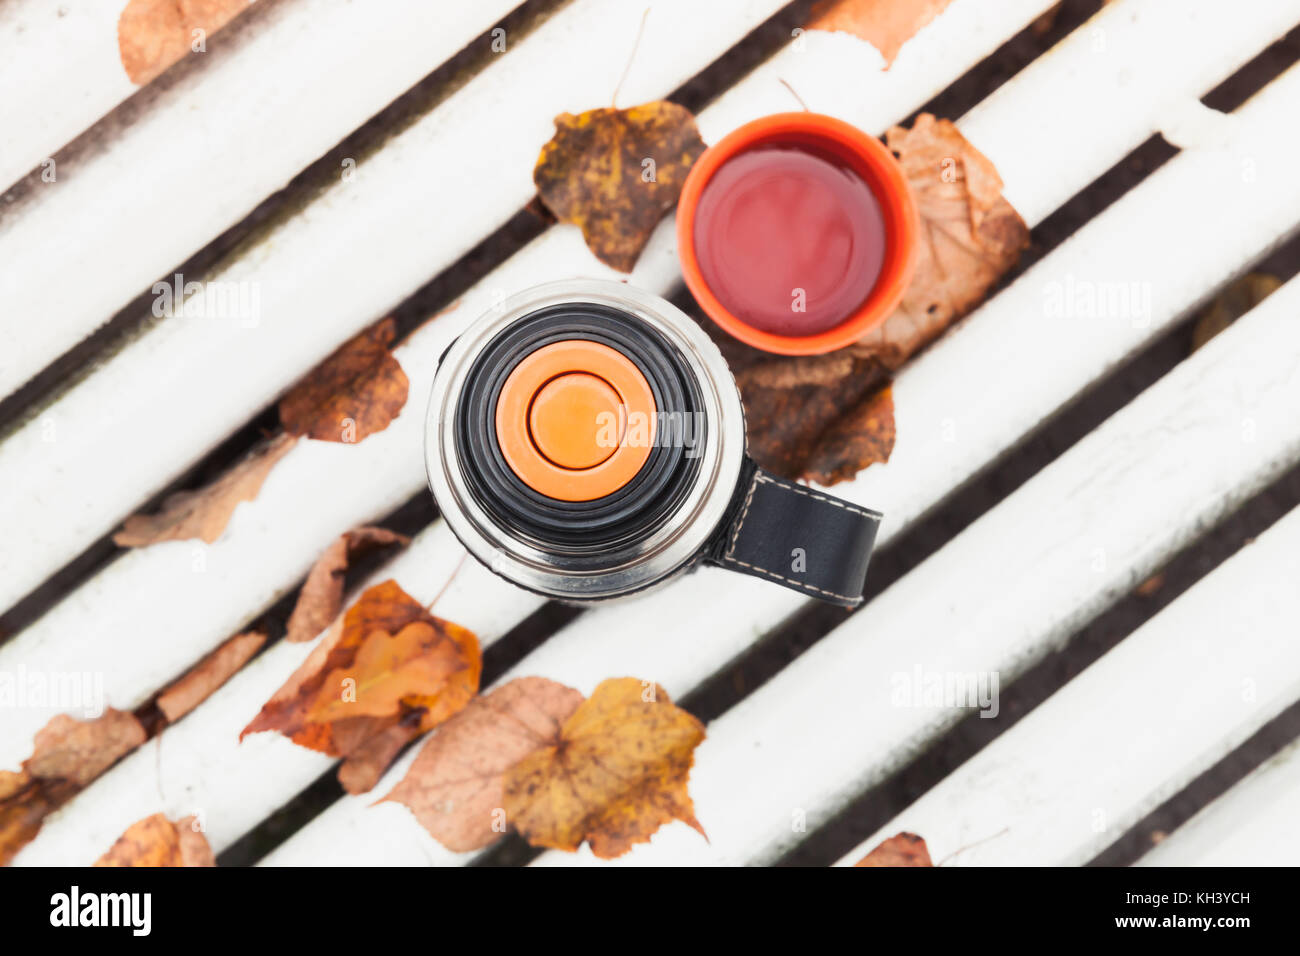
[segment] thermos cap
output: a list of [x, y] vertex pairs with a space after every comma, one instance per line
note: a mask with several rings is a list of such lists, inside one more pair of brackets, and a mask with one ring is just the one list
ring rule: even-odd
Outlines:
[[497, 439], [508, 466], [525, 484], [545, 496], [564, 501], [590, 501], [612, 494], [629, 483], [646, 463], [654, 441], [656, 402], [648, 381], [634, 363], [613, 347], [589, 340], [573, 339], [548, 344], [524, 357], [503, 384], [494, 416]]
[[[431, 490], [450, 529], [478, 560], [513, 583], [548, 596], [577, 602], [613, 598], [650, 588], [706, 556], [735, 506], [745, 463], [744, 415], [735, 382], [718, 349], [698, 324], [665, 300], [620, 282], [568, 280], [535, 287], [503, 301], [465, 329], [442, 356], [434, 379], [427, 420], [426, 461]], [[571, 424], [610, 410], [611, 391], [627, 420], [618, 424], [616, 449]]]

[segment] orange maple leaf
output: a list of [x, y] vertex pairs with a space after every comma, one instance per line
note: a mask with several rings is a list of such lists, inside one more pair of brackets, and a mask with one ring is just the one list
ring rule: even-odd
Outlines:
[[95, 867], [211, 867], [216, 866], [212, 851], [194, 816], [189, 816], [174, 822], [168, 820], [164, 814], [158, 813], [132, 824], [106, 853], [95, 862]]
[[276, 730], [303, 746], [335, 756], [349, 756], [377, 736], [419, 712], [415, 725], [426, 731], [463, 707], [477, 693], [482, 663], [478, 641], [470, 631], [430, 615], [423, 606], [392, 580], [368, 588], [303, 664], [272, 697], [240, 735]]
[[885, 69], [889, 68], [904, 44], [943, 11], [952, 0], [823, 0], [813, 6], [807, 28], [850, 33], [870, 43], [878, 49], [885, 61]]

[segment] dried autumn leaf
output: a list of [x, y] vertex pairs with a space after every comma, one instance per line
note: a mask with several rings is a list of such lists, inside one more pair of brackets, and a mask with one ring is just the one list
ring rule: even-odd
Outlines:
[[[819, 459], [825, 471], [827, 458], [821, 446], [823, 436], [829, 436], [841, 418], [852, 418], [855, 410], [871, 402], [889, 379], [878, 364], [869, 359], [848, 355], [850, 372], [837, 378], [785, 386], [767, 387], [756, 385], [742, 372], [737, 375], [744, 401], [750, 454], [764, 468], [793, 479], [806, 478], [810, 463]], [[869, 462], [854, 467], [853, 462], [845, 462], [838, 471], [858, 470]], [[827, 372], [837, 368], [827, 363]], [[774, 367], [770, 373], [774, 378], [777, 373]]]
[[902, 832], [884, 841], [854, 865], [858, 867], [929, 867], [933, 866], [925, 841], [917, 834]]
[[35, 735], [33, 755], [24, 762], [21, 771], [0, 771], [0, 866], [7, 865], [19, 851], [39, 833], [45, 818], [124, 755], [144, 742], [147, 733], [133, 714], [109, 709], [97, 719], [82, 721], [65, 714], [55, 716]]
[[601, 108], [574, 115], [565, 112], [555, 118], [556, 134], [542, 149], [533, 174], [541, 201], [560, 221], [579, 225], [589, 248], [603, 262], [623, 272], [630, 272], [658, 223], [676, 203], [688, 171], [705, 148], [691, 111], [668, 101], [657, 101], [626, 109]]
[[142, 744], [147, 736], [143, 727], [133, 714], [109, 708], [98, 719], [78, 720], [66, 714], [55, 715], [35, 736], [33, 756], [23, 763], [23, 769], [33, 778], [67, 780], [83, 788], [124, 755]]
[[49, 808], [38, 804], [31, 799], [34, 781], [24, 769], [19, 771], [0, 771], [0, 865], [6, 865], [19, 849], [34, 838]]
[[834, 421], [822, 434], [813, 453], [804, 465], [803, 477], [825, 486], [851, 478], [860, 470], [872, 464], [888, 462], [896, 437], [892, 389], [886, 386], [850, 409]]
[[750, 452], [760, 465], [786, 477], [829, 484], [848, 479], [872, 463], [888, 461], [894, 441], [892, 396], [886, 389], [890, 374], [977, 304], [1016, 261], [1028, 241], [1028, 228], [1001, 194], [1001, 181], [993, 165], [967, 142], [953, 124], [923, 113], [910, 131], [895, 127], [886, 134], [917, 198], [922, 230], [916, 272], [898, 308], [876, 329], [847, 349], [823, 356], [778, 358], [743, 347], [729, 347], [729, 357], [745, 402]]
[[[419, 710], [418, 727], [426, 731], [463, 707], [477, 692], [482, 660], [476, 637], [465, 629], [431, 615], [391, 579], [368, 589], [346, 613], [339, 627], [330, 632], [240, 735], [276, 730], [300, 745], [335, 756], [349, 756], [372, 739]], [[413, 674], [429, 678], [423, 687], [407, 680]], [[417, 653], [428, 660], [411, 663]], [[355, 702], [344, 698], [355, 693]]]
[[305, 705], [304, 701], [316, 693], [323, 679], [325, 665], [343, 637], [346, 617], [338, 619], [304, 661], [271, 697], [250, 724], [241, 731], [240, 740], [252, 733], [276, 730], [293, 739], [300, 734], [302, 738], [294, 741], [308, 748], [342, 753], [333, 746], [331, 728], [308, 728], [302, 720], [300, 711]]
[[822, 0], [813, 6], [807, 29], [846, 32], [865, 40], [882, 53], [887, 70], [905, 43], [944, 10], [952, 0]]
[[387, 768], [404, 747], [422, 733], [417, 713], [412, 713], [408, 718], [370, 738], [350, 753], [339, 768], [338, 779], [346, 792], [354, 795], [371, 790], [378, 782]]
[[1015, 263], [1029, 240], [1029, 230], [1019, 215], [1001, 195], [1002, 182], [993, 164], [969, 143], [951, 122], [921, 113], [911, 130], [893, 126], [886, 134], [886, 143], [896, 154], [916, 197], [922, 227], [914, 276], [898, 308], [884, 323], [851, 348], [858, 355], [871, 357], [893, 371], [982, 300], [991, 288]]
[[293, 446], [295, 438], [281, 435], [255, 451], [208, 486], [198, 490], [177, 492], [165, 499], [159, 511], [151, 515], [134, 515], [127, 519], [122, 529], [113, 536], [114, 543], [121, 547], [142, 547], [165, 541], [199, 538], [208, 543], [216, 541], [224, 531], [237, 505], [255, 498], [271, 469]]
[[0, 802], [8, 800], [32, 784], [32, 778], [25, 770], [15, 771], [0, 770]]
[[425, 708], [435, 725], [463, 707], [477, 690], [477, 674], [470, 672], [464, 652], [466, 631], [444, 621], [441, 628], [425, 621], [414, 621], [393, 635], [380, 630], [371, 631], [364, 639], [352, 663], [330, 670], [307, 712], [307, 719], [320, 724], [358, 717], [387, 717], [401, 714], [403, 705], [411, 709]]
[[848, 376], [853, 370], [854, 356], [843, 350], [824, 354], [774, 359], [760, 360], [737, 370], [735, 374], [739, 386], [753, 388], [786, 389], [809, 385], [825, 386], [835, 383]]
[[161, 693], [157, 699], [157, 706], [169, 723], [174, 723], [204, 701], [247, 663], [265, 643], [266, 635], [259, 632], [247, 632], [230, 638]]
[[389, 348], [396, 337], [396, 321], [387, 317], [349, 340], [317, 366], [281, 399], [279, 409], [281, 423], [288, 434], [326, 441], [349, 443], [359, 442], [371, 434], [384, 430], [401, 411], [408, 399], [409, 380]]
[[338, 615], [342, 605], [345, 574], [351, 560], [370, 550], [395, 544], [405, 547], [411, 540], [407, 537], [380, 527], [362, 526], [347, 532], [331, 543], [314, 564], [301, 591], [287, 625], [286, 641], [297, 643], [313, 639]]
[[1241, 316], [1252, 309], [1283, 284], [1279, 278], [1265, 273], [1253, 272], [1240, 277], [1222, 290], [1201, 312], [1193, 328], [1192, 350], [1196, 350], [1225, 329]]
[[118, 21], [118, 43], [122, 64], [131, 82], [138, 85], [145, 85], [191, 51], [197, 29], [209, 37], [245, 9], [252, 0], [129, 0]]
[[132, 824], [106, 853], [95, 862], [95, 867], [214, 867], [216, 863], [209, 844], [197, 824], [197, 817], [189, 816], [171, 823], [161, 812]]
[[32, 781], [4, 798], [0, 798], [0, 866], [8, 865], [22, 848], [38, 835], [46, 817], [75, 794], [78, 788], [68, 781]]
[[705, 736], [704, 727], [696, 718], [672, 704], [661, 687], [631, 678], [608, 679], [562, 724], [558, 742], [534, 751], [505, 773], [503, 805], [508, 819], [532, 845], [574, 851], [585, 839], [598, 858], [613, 858], [626, 852], [633, 844], [646, 841], [663, 824], [679, 818], [703, 834], [686, 787], [696, 748]]
[[429, 833], [452, 852], [466, 852], [486, 846], [501, 836], [505, 772], [541, 747], [558, 747], [562, 725], [584, 701], [580, 692], [540, 676], [515, 679], [474, 701], [440, 728], [424, 746], [402, 781], [383, 799], [405, 804]]

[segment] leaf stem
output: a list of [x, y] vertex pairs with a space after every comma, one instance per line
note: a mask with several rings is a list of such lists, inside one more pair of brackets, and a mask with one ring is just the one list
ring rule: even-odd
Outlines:
[[622, 75], [614, 91], [611, 102], [611, 107], [616, 109], [618, 96], [621, 89], [630, 72], [631, 67], [635, 59], [644, 31], [650, 9], [648, 6], [643, 13], [633, 47]]
[[447, 580], [431, 601], [425, 607], [425, 612], [431, 613], [432, 609], [448, 590], [460, 572], [469, 556], [467, 552], [462, 555], [455, 568]]

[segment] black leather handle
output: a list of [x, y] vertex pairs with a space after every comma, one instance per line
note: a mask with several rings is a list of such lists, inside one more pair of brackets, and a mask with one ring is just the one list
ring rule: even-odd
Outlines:
[[882, 514], [784, 479], [751, 464], [752, 470], [730, 521], [724, 525], [712, 551], [712, 560], [734, 570], [771, 580], [824, 601], [851, 608], [861, 603], [867, 568]]

